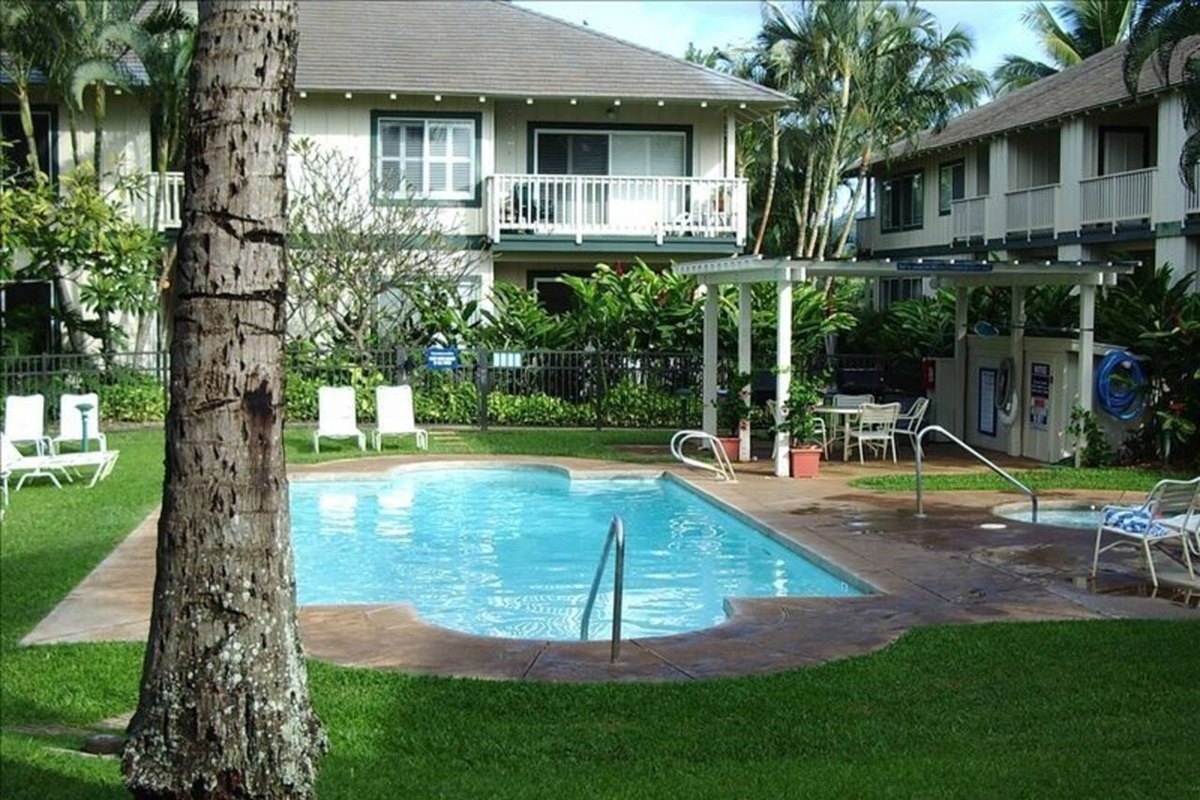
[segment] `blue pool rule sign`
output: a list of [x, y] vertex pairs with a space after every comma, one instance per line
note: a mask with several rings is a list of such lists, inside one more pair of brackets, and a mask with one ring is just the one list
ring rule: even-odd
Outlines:
[[428, 368], [436, 370], [449, 370], [458, 368], [460, 363], [458, 348], [440, 347], [432, 347], [425, 350], [425, 363]]

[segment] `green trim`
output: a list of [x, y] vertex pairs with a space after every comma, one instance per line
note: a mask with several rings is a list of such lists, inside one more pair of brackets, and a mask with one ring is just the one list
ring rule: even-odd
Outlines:
[[[490, 248], [490, 242], [486, 235], [448, 234], [442, 236], [442, 243], [447, 249], [470, 250], [485, 250]], [[416, 237], [410, 242], [405, 242], [406, 246], [421, 248], [425, 247], [429, 237]], [[288, 246], [294, 249], [299, 246], [289, 237]], [[388, 237], [375, 237], [379, 239], [385, 239]]]
[[685, 177], [693, 177], [693, 152], [694, 126], [686, 125], [617, 123], [576, 123], [560, 121], [549, 122], [545, 121], [528, 121], [527, 126], [527, 150], [526, 173], [536, 175], [535, 150], [536, 136], [538, 132], [604, 131], [615, 132], [681, 132], [685, 134]]
[[[419, 199], [414, 202], [433, 207], [459, 207], [478, 208], [482, 207], [482, 112], [470, 112], [408, 111], [402, 109], [374, 110], [370, 111], [370, 152], [369, 179], [371, 183], [371, 195], [375, 197], [378, 150], [378, 124], [381, 119], [418, 119], [422, 120], [441, 119], [471, 121], [474, 126], [474, 134], [475, 154], [473, 167], [474, 177], [474, 197], [468, 200], [431, 200]], [[390, 199], [375, 204], [405, 205], [410, 201], [400, 199]]]
[[697, 239], [690, 237], [665, 238], [662, 245], [657, 244], [655, 238], [643, 237], [587, 237], [581, 244], [577, 244], [573, 236], [555, 236], [520, 234], [505, 234], [500, 241], [493, 244], [494, 252], [536, 252], [648, 254], [652, 256], [660, 254], [693, 254], [707, 256], [731, 256], [741, 254], [734, 237], [717, 237]]

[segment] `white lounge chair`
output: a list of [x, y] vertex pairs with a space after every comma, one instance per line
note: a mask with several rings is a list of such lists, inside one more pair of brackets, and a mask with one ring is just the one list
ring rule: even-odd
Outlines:
[[[1092, 571], [1093, 578], [1097, 574], [1099, 557], [1101, 553], [1118, 546], [1130, 544], [1140, 547], [1150, 573], [1152, 584], [1157, 588], [1158, 580], [1151, 552], [1151, 545], [1178, 540], [1181, 546], [1183, 561], [1191, 580], [1196, 577], [1190, 551], [1194, 547], [1200, 550], [1200, 497], [1200, 476], [1187, 481], [1162, 480], [1154, 486], [1143, 503], [1137, 506], [1105, 506], [1097, 532]], [[1102, 547], [1102, 540], [1106, 535], [1117, 539]]]
[[56, 487], [61, 489], [60, 476], [71, 483], [73, 476], [82, 477], [82, 469], [90, 468], [94, 470], [88, 486], [92, 487], [110, 474], [119, 456], [119, 451], [98, 451], [52, 455], [42, 455], [28, 456], [21, 454], [5, 435], [0, 434], [0, 478], [3, 488], [2, 493], [6, 503], [8, 498], [8, 483], [11, 478], [19, 476], [15, 490], [20, 490], [27, 480], [34, 478], [48, 478]]
[[377, 426], [373, 434], [374, 449], [381, 451], [382, 436], [392, 436], [415, 435], [418, 449], [428, 450], [428, 436], [426, 430], [416, 427], [415, 422], [412, 388], [408, 384], [398, 386], [377, 386], [376, 391], [376, 404]]
[[44, 424], [45, 414], [44, 409], [45, 403], [43, 394], [32, 394], [30, 395], [9, 395], [5, 399], [4, 435], [11, 444], [33, 443], [38, 455], [46, 454], [51, 448], [51, 443], [45, 432]]
[[859, 451], [860, 463], [864, 463], [864, 449], [869, 447], [880, 452], [885, 459], [890, 446], [894, 464], [897, 460], [894, 432], [896, 422], [901, 405], [897, 402], [882, 405], [871, 403], [865, 403], [860, 406], [857, 418], [857, 427], [850, 432], [849, 445], [851, 449], [857, 447]]
[[912, 404], [907, 412], [899, 415], [896, 420], [895, 433], [904, 435], [910, 438], [914, 451], [917, 449], [917, 434], [920, 432], [923, 420], [928, 408], [929, 400], [924, 397], [919, 397]]
[[355, 390], [351, 387], [320, 387], [318, 391], [318, 427], [313, 437], [315, 452], [319, 452], [319, 441], [321, 437], [337, 439], [353, 438], [357, 440], [360, 450], [365, 451], [365, 434], [357, 427]]
[[77, 443], [82, 447], [84, 430], [82, 413], [80, 409], [81, 404], [87, 406], [87, 425], [86, 430], [88, 442], [97, 441], [100, 452], [107, 449], [106, 435], [100, 429], [100, 409], [98, 396], [95, 392], [86, 394], [63, 394], [60, 399], [60, 433], [51, 440], [52, 452], [59, 452], [61, 442]]

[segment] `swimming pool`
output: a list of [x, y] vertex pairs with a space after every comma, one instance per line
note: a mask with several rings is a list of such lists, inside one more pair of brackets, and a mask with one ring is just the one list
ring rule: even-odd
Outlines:
[[[299, 604], [408, 603], [428, 622], [471, 634], [557, 640], [578, 639], [583, 610], [612, 516], [618, 514], [624, 519], [627, 542], [622, 637], [669, 635], [712, 626], [725, 620], [724, 598], [739, 596], [858, 596], [863, 592], [672, 479], [575, 479], [553, 469], [455, 467], [397, 471], [383, 481], [305, 480], [293, 482], [290, 494]], [[607, 638], [611, 624], [612, 567], [610, 563], [591, 619], [591, 637]]]

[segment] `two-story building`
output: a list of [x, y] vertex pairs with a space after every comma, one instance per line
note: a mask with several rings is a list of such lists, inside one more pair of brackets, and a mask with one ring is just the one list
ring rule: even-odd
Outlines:
[[[739, 253], [747, 234], [746, 182], [735, 173], [737, 127], [789, 102], [790, 98], [758, 85], [499, 0], [404, 0], [299, 0], [300, 35], [292, 134], [351, 156], [370, 186], [401, 202], [410, 187], [421, 202], [438, 205], [445, 229], [476, 254], [459, 290], [487, 302], [491, 283], [501, 280], [536, 289], [550, 308], [564, 307], [563, 287], [553, 280], [562, 273], [589, 274], [599, 262], [615, 263], [641, 257], [652, 265]], [[111, 97], [105, 135], [105, 168], [151, 172], [152, 139], [146, 113], [127, 94]], [[45, 170], [53, 175], [72, 168], [65, 109], [43, 101], [34, 107]], [[179, 227], [182, 176], [171, 173], [161, 228]], [[19, 139], [15, 105], [1, 108], [5, 139]], [[84, 122], [81, 144], [90, 155], [90, 135]]]
[[[1130, 97], [1123, 79], [1124, 45], [1117, 45], [1057, 74], [990, 102], [950, 121], [941, 131], [925, 133], [913, 147], [899, 149], [871, 166], [872, 198], [857, 227], [859, 255], [877, 258], [960, 257], [1057, 261], [1135, 259], [1159, 265], [1169, 262], [1177, 276], [1193, 275], [1200, 288], [1200, 191], [1189, 192], [1179, 178], [1178, 163], [1185, 136], [1180, 84], [1185, 47], [1178, 48], [1168, 81], [1149, 62], [1143, 70], [1137, 98]], [[920, 293], [920, 279], [890, 279], [879, 286], [881, 304]]]

